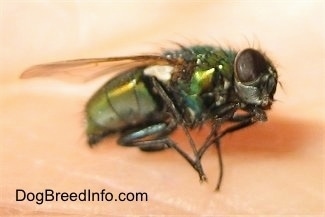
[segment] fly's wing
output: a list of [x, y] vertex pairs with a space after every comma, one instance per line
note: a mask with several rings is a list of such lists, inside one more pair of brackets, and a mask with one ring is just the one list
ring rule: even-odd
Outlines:
[[175, 65], [174, 61], [161, 56], [147, 55], [141, 56], [117, 57], [107, 58], [103, 58], [83, 59], [63, 61], [46, 64], [37, 65], [30, 68], [23, 72], [20, 78], [24, 79], [38, 77], [52, 77], [63, 81], [80, 83], [89, 81], [100, 76], [114, 71], [118, 71], [127, 70], [136, 67], [148, 66], [153, 65]]

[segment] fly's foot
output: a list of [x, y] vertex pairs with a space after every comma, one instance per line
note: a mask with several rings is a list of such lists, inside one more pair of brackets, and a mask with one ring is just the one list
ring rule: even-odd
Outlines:
[[207, 178], [205, 174], [201, 174], [200, 177], [200, 181], [201, 183], [206, 182], [207, 182]]
[[199, 178], [201, 183], [203, 182], [207, 182], [207, 177], [204, 172], [200, 161], [196, 161], [198, 162], [195, 162], [194, 166], [193, 166], [196, 171], [198, 172]]

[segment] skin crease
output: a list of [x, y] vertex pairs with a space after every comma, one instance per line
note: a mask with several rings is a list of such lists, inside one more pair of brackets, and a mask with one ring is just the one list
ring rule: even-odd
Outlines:
[[[0, 216], [21, 215], [92, 215], [160, 214], [171, 215], [227, 215], [292, 214], [319, 215], [324, 214], [324, 122], [325, 118], [324, 75], [325, 71], [324, 24], [324, 4], [320, 1], [289, 1], [273, 3], [266, 1], [235, 2], [225, 1], [188, 2], [158, 1], [152, 4], [143, 1], [114, 4], [110, 2], [85, 3], [75, 2], [23, 2], [1, 1], [0, 82], [0, 132], [1, 136], [0, 151]], [[109, 138], [91, 150], [86, 144], [84, 134], [83, 105], [95, 90], [112, 75], [85, 84], [64, 82], [48, 78], [19, 80], [20, 74], [31, 65], [61, 60], [98, 57], [132, 55], [159, 52], [161, 48], [174, 47], [170, 40], [189, 45], [200, 42], [223, 45], [239, 49], [249, 46], [260, 48], [273, 60], [277, 68], [282, 87], [278, 86], [276, 101], [268, 115], [269, 121], [227, 136], [222, 141], [225, 174], [220, 192], [214, 192], [218, 172], [216, 152], [212, 147], [203, 158], [203, 164], [209, 183], [200, 183], [196, 173], [175, 151], [171, 150], [149, 154], [141, 152], [136, 148], [127, 148], [116, 145], [116, 137]], [[79, 192], [86, 188], [95, 191], [105, 190], [117, 194], [121, 192], [148, 192], [149, 200], [145, 202], [45, 202], [41, 205], [29, 201], [15, 202], [16, 189], [35, 192], [51, 189], [62, 192]], [[185, 136], [177, 132], [174, 137], [182, 142], [181, 147], [190, 152]], [[192, 136], [199, 140], [204, 138], [205, 127], [201, 132], [194, 131]]]

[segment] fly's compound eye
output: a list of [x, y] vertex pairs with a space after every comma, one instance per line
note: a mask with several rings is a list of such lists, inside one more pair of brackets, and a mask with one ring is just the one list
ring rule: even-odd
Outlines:
[[252, 49], [249, 48], [244, 50], [237, 54], [236, 58], [235, 59], [235, 67], [234, 67], [236, 78], [241, 82], [246, 83], [253, 82], [259, 78], [262, 73], [266, 71], [266, 64], [267, 66], [265, 59], [261, 53], [259, 51]]

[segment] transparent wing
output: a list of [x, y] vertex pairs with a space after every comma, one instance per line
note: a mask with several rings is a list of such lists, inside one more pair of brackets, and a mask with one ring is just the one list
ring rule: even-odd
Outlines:
[[63, 61], [50, 63], [46, 64], [36, 65], [29, 68], [23, 72], [20, 78], [25, 79], [37, 77], [52, 77], [64, 81], [82, 83], [91, 80], [107, 73], [131, 69], [131, 68], [144, 66], [149, 65], [172, 65], [176, 64], [173, 60], [167, 59], [162, 56], [146, 55], [141, 56], [117, 57], [108, 58], [104, 58], [82, 59]]

